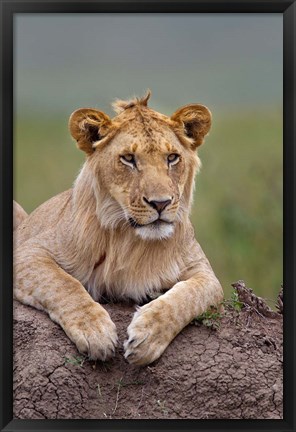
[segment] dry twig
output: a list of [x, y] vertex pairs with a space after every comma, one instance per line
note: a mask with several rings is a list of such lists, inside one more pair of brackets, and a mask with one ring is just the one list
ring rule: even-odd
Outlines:
[[231, 285], [236, 289], [240, 301], [252, 308], [256, 311], [258, 315], [271, 318], [278, 318], [279, 314], [271, 309], [263, 298], [256, 296], [251, 288], [247, 288], [243, 280], [239, 280]]
[[279, 314], [283, 314], [283, 285], [281, 285], [281, 289], [278, 295], [277, 300], [276, 308], [277, 308]]

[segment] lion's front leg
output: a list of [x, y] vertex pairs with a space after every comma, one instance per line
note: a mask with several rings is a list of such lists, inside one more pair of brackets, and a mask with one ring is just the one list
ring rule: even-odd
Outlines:
[[49, 314], [50, 318], [61, 326], [67, 335], [76, 345], [79, 351], [93, 359], [105, 360], [114, 355], [117, 342], [116, 327], [106, 310], [92, 299], [80, 282], [64, 271], [44, 249], [31, 245], [22, 247], [16, 251], [14, 261], [14, 295], [16, 299], [23, 303], [45, 311]]
[[208, 270], [205, 272], [200, 272], [186, 281], [179, 282], [170, 289], [167, 293], [138, 309], [134, 316], [132, 321], [128, 328], [128, 339], [125, 343], [125, 358], [131, 363], [138, 365], [143, 365], [148, 364], [159, 358], [169, 344], [179, 332], [197, 316], [204, 312], [211, 306], [219, 305], [223, 298], [223, 292], [220, 284], [213, 273]]

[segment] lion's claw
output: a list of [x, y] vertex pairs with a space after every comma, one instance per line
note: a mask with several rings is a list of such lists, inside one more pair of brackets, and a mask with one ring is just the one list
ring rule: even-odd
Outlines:
[[166, 331], [161, 321], [157, 320], [155, 314], [158, 312], [154, 310], [152, 303], [138, 309], [133, 318], [128, 328], [128, 338], [124, 344], [125, 353], [124, 356], [129, 363], [140, 365], [148, 364], [158, 359], [170, 342], [171, 339]]

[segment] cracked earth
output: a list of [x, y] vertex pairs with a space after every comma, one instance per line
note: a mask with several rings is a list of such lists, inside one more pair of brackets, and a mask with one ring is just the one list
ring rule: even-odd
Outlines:
[[15, 302], [14, 307], [14, 417], [20, 419], [189, 419], [283, 419], [283, 365], [282, 316], [267, 318], [255, 313], [228, 311], [222, 319], [218, 331], [203, 326], [189, 325], [174, 340], [160, 359], [149, 366], [140, 368], [127, 364], [123, 357], [122, 344], [126, 337], [126, 329], [134, 313], [134, 307], [120, 304], [104, 306], [117, 326], [120, 343], [115, 358], [105, 363], [83, 359], [61, 328], [50, 320], [46, 314]]

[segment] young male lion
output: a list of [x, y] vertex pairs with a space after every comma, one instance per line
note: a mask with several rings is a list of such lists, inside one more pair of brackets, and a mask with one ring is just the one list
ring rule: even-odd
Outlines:
[[80, 351], [93, 359], [105, 360], [114, 354], [117, 341], [116, 328], [108, 313], [98, 302], [103, 297], [119, 300], [130, 299], [138, 303], [154, 293], [164, 290], [165, 294], [137, 309], [128, 328], [128, 338], [124, 345], [126, 360], [137, 365], [149, 364], [160, 356], [175, 336], [195, 317], [213, 305], [218, 305], [223, 296], [222, 288], [195, 237], [189, 218], [195, 175], [200, 163], [196, 150], [210, 129], [212, 115], [205, 106], [194, 104], [183, 106], [169, 118], [147, 107], [150, 92], [145, 97], [126, 102], [118, 100], [114, 105], [117, 115], [112, 119], [102, 112], [95, 109], [84, 108], [76, 111], [70, 117], [69, 128], [80, 149], [86, 153], [86, 161], [72, 188], [54, 197], [39, 207], [21, 222], [15, 234], [15, 268], [14, 295], [19, 301], [47, 312], [52, 320], [58, 322]]

